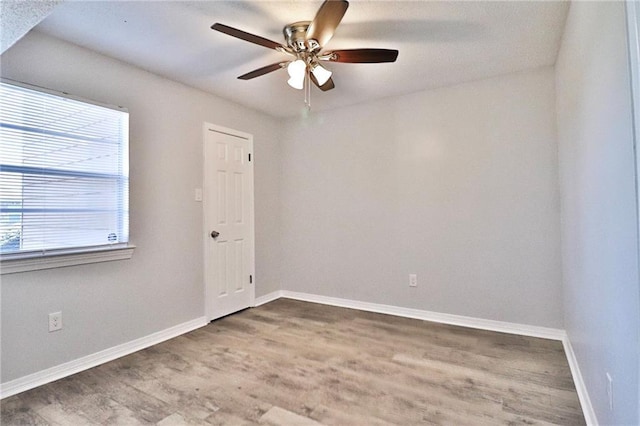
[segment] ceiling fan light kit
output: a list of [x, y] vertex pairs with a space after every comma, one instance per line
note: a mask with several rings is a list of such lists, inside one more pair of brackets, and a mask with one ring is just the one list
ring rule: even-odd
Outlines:
[[306, 74], [306, 64], [302, 59], [297, 59], [297, 60], [290, 62], [287, 68], [288, 73], [290, 77], [288, 84], [292, 87], [296, 89], [302, 90], [304, 86], [304, 81]]
[[319, 86], [323, 86], [332, 76], [332, 72], [323, 67], [317, 63], [311, 63], [309, 67], [312, 73], [318, 82]]
[[374, 63], [395, 62], [399, 51], [388, 49], [356, 49], [322, 52], [323, 48], [332, 37], [347, 10], [349, 3], [345, 0], [325, 0], [318, 11], [313, 21], [300, 21], [284, 26], [283, 32], [286, 45], [219, 23], [212, 25], [212, 29], [243, 40], [269, 48], [290, 56], [294, 59], [265, 66], [237, 77], [243, 80], [249, 80], [286, 67], [289, 75], [288, 85], [299, 90], [305, 89], [305, 105], [310, 108], [310, 87], [312, 83], [323, 91], [329, 91], [335, 87], [332, 77], [332, 72], [321, 65], [319, 61], [354, 63]]

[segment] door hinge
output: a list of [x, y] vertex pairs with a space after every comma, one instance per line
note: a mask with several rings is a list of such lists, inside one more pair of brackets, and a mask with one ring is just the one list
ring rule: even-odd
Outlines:
[[251, 279], [249, 280], [251, 285], [253, 282], [252, 276], [251, 274], [249, 278]]
[[248, 153], [248, 161], [251, 162], [251, 153]]

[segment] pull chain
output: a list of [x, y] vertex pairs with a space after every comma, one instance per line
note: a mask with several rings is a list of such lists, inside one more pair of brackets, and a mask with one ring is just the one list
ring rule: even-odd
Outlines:
[[311, 108], [311, 83], [308, 69], [305, 74], [304, 86], [305, 98], [305, 106], [308, 112]]

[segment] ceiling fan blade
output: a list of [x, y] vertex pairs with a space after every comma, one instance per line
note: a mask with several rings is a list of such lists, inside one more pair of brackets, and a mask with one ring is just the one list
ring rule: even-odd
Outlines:
[[344, 0], [325, 0], [307, 30], [306, 39], [308, 41], [313, 40], [317, 41], [319, 47], [324, 46], [332, 37], [338, 25], [342, 19], [349, 5], [348, 1]]
[[395, 62], [399, 53], [398, 50], [384, 49], [348, 49], [346, 50], [337, 50], [321, 55], [324, 57], [328, 57], [329, 60], [334, 62], [353, 63], [374, 63]]
[[319, 84], [315, 76], [311, 73], [309, 73], [309, 76], [311, 80], [319, 89], [323, 91], [327, 91], [332, 89], [335, 88], [334, 82], [333, 82], [332, 78], [329, 78], [325, 84], [321, 86]]
[[287, 62], [279, 62], [281, 63], [276, 63], [265, 66], [242, 75], [238, 77], [238, 79], [247, 80], [255, 78], [266, 74], [286, 67]]
[[237, 38], [272, 49], [283, 48], [282, 44], [273, 41], [253, 34], [248, 33], [244, 31], [219, 23], [215, 23], [215, 24], [211, 26], [211, 29], [218, 31]]

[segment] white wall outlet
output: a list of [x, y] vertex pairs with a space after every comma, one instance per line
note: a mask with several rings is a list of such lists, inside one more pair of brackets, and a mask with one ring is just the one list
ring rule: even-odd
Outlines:
[[196, 202], [202, 202], [203, 200], [203, 192], [201, 188], [196, 188], [194, 192], [194, 197]]
[[409, 286], [412, 287], [417, 287], [417, 275], [415, 274], [409, 274]]
[[50, 313], [49, 316], [49, 332], [57, 331], [62, 329], [62, 312], [56, 312], [54, 313]]
[[609, 410], [613, 412], [613, 380], [610, 374], [607, 371], [606, 375], [607, 381], [607, 393], [609, 404]]

